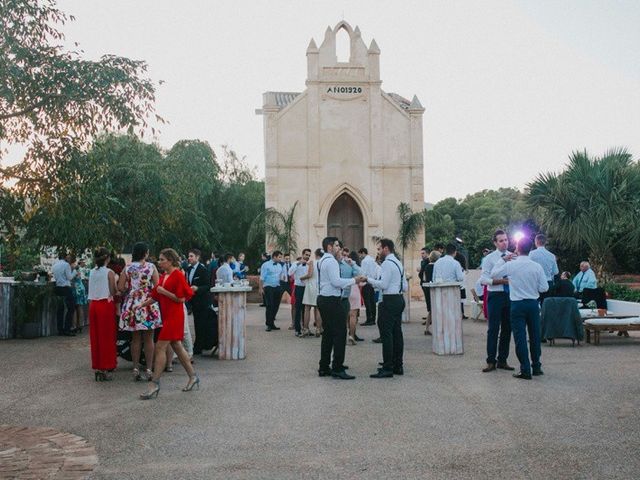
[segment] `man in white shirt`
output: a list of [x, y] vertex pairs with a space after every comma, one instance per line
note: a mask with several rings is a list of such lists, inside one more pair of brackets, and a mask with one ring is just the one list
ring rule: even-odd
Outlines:
[[[339, 265], [336, 256], [340, 248], [340, 243], [336, 237], [325, 237], [322, 242], [322, 247], [325, 253], [316, 263], [314, 267], [317, 271], [318, 279], [318, 290], [317, 305], [322, 318], [323, 328], [321, 346], [321, 356], [319, 364], [319, 376], [331, 376], [338, 379], [347, 380], [356, 378], [346, 373], [344, 364], [347, 330], [347, 317], [348, 313], [343, 307], [341, 300], [342, 289], [355, 284], [358, 281], [363, 281], [364, 277], [344, 279], [340, 277]], [[333, 363], [330, 367], [332, 353], [333, 351]]]
[[455, 258], [457, 251], [455, 244], [450, 243], [445, 246], [446, 254], [436, 261], [434, 265], [433, 276], [433, 282], [464, 282], [464, 273], [461, 264]]
[[[377, 307], [375, 297], [374, 287], [367, 283], [363, 286], [362, 295], [366, 311], [366, 321], [360, 325], [367, 326], [376, 325], [376, 311]], [[367, 249], [363, 247], [358, 251], [358, 255], [361, 261], [361, 267], [362, 275], [371, 278], [375, 278], [377, 266], [375, 259], [368, 255]]]
[[[517, 251], [517, 256], [510, 254], [500, 258], [492, 270], [492, 277], [502, 277], [506, 276], [509, 280], [509, 293], [511, 302], [510, 317], [516, 351], [520, 364], [520, 372], [512, 376], [520, 379], [531, 380], [532, 376], [538, 376], [543, 375], [540, 361], [541, 349], [540, 345], [541, 341], [540, 311], [538, 301], [539, 293], [546, 292], [549, 288], [545, 273], [541, 265], [531, 260], [528, 255], [532, 247], [532, 240], [525, 237], [518, 242]], [[527, 330], [529, 338], [530, 360], [527, 345]]]
[[305, 248], [302, 252], [302, 256], [300, 260], [291, 265], [288, 272], [289, 276], [294, 278], [294, 293], [295, 299], [294, 312], [294, 325], [296, 336], [300, 337], [302, 333], [301, 321], [303, 312], [303, 300], [306, 282], [307, 281], [300, 278], [306, 275], [308, 269], [307, 264], [311, 255], [311, 251], [309, 248]]
[[403, 339], [401, 319], [405, 307], [405, 303], [402, 293], [409, 289], [401, 262], [396, 258], [394, 244], [390, 239], [381, 239], [378, 244], [378, 253], [383, 261], [381, 266], [380, 279], [376, 279], [372, 277], [367, 277], [367, 282], [382, 291], [382, 301], [379, 307], [379, 316], [378, 321], [382, 343], [383, 353], [383, 364], [377, 373], [370, 375], [371, 378], [390, 378], [396, 375], [403, 375]]
[[234, 263], [234, 258], [233, 254], [228, 253], [223, 256], [223, 262], [218, 268], [216, 272], [216, 280], [219, 280], [223, 285], [228, 283], [229, 284], [233, 282], [233, 271], [229, 263]]
[[58, 335], [71, 336], [76, 336], [71, 330], [73, 316], [75, 313], [75, 300], [72, 287], [70, 282], [79, 274], [74, 270], [76, 260], [74, 256], [66, 256], [63, 254], [59, 254], [58, 261], [52, 266], [52, 274], [55, 281], [55, 295], [59, 297], [57, 311], [57, 325]]
[[488, 286], [486, 299], [488, 310], [487, 353], [486, 364], [482, 371], [486, 373], [497, 369], [514, 370], [507, 362], [510, 346], [511, 328], [510, 315], [509, 282], [507, 278], [491, 276], [493, 268], [500, 258], [509, 254], [508, 248], [509, 240], [505, 230], [497, 229], [492, 237], [496, 249], [483, 258], [480, 284]]
[[544, 298], [555, 293], [555, 278], [559, 273], [559, 269], [557, 265], [556, 256], [548, 250], [546, 248], [547, 237], [543, 234], [536, 235], [534, 240], [536, 249], [531, 251], [529, 258], [533, 261], [541, 265], [545, 274], [549, 287], [548, 291], [545, 293], [540, 295], [540, 302], [542, 305]]

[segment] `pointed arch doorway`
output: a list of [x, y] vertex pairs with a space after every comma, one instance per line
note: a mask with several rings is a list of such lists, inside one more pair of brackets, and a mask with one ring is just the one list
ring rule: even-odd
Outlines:
[[327, 222], [327, 232], [328, 236], [334, 236], [341, 240], [345, 246], [352, 250], [357, 250], [364, 246], [364, 234], [363, 215], [356, 201], [347, 193], [342, 193], [334, 202], [329, 211]]

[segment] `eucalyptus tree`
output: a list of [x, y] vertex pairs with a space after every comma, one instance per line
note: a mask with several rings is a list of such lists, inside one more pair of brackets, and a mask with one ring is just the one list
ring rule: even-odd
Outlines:
[[640, 218], [640, 167], [625, 148], [611, 149], [599, 157], [590, 156], [586, 151], [572, 153], [568, 166], [562, 173], [543, 173], [528, 185], [527, 202], [533, 208], [541, 226], [563, 246], [574, 249], [584, 249], [599, 280], [606, 280], [611, 271], [608, 265], [615, 248], [627, 242], [637, 243], [640, 232], [638, 225]]
[[[104, 55], [97, 60], [86, 60], [76, 42], [74, 50], [68, 50], [62, 45], [65, 39], [61, 26], [75, 18], [57, 9], [55, 0], [1, 0], [0, 5], [0, 142], [6, 147], [21, 145], [27, 147], [24, 159], [17, 164], [0, 168], [0, 181], [14, 181], [14, 189], [34, 203], [42, 196], [56, 191], [66, 179], [59, 168], [89, 146], [98, 133], [106, 131], [125, 131], [143, 133], [154, 114], [155, 85], [147, 76], [147, 66], [145, 62], [112, 55]], [[6, 148], [0, 151], [0, 161], [6, 152]], [[156, 120], [162, 122], [161, 118], [155, 115]]]

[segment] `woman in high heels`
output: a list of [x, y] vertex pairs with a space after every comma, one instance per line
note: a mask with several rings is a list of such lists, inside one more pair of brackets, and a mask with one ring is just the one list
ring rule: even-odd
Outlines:
[[167, 349], [170, 345], [189, 376], [188, 381], [182, 391], [190, 391], [195, 387], [199, 387], [200, 381], [182, 344], [184, 333], [184, 327], [185, 317], [183, 304], [193, 296], [193, 292], [180, 268], [180, 259], [175, 250], [169, 248], [161, 251], [159, 258], [159, 267], [164, 273], [160, 278], [158, 283], [151, 292], [151, 297], [134, 308], [144, 308], [155, 301], [159, 302], [163, 325], [159, 335], [154, 354], [154, 366], [153, 375], [147, 391], [139, 396], [144, 400], [157, 397], [160, 389], [160, 379], [165, 368]]
[[90, 272], [88, 284], [89, 316], [89, 326], [92, 366], [95, 371], [95, 381], [107, 381], [112, 379], [109, 372], [115, 370], [117, 363], [116, 341], [117, 337], [116, 316], [116, 308], [113, 298], [116, 293], [116, 286], [115, 273], [106, 267], [110, 257], [109, 252], [105, 247], [99, 247], [94, 254], [95, 267]]

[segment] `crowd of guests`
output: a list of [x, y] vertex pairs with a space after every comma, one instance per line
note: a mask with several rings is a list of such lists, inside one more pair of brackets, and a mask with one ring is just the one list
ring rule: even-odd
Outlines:
[[[62, 256], [52, 269], [56, 293], [62, 300], [58, 313], [58, 328], [61, 335], [73, 335], [81, 328], [83, 307], [88, 303], [92, 366], [97, 381], [111, 380], [117, 357], [116, 341], [120, 331], [129, 333], [133, 380], [148, 380], [148, 389], [140, 395], [141, 400], [158, 397], [162, 373], [172, 370], [174, 354], [187, 373], [186, 392], [199, 387], [200, 379], [194, 369], [193, 354], [214, 355], [218, 343], [216, 301], [209, 291], [211, 286], [245, 279], [248, 271], [243, 254], [212, 255], [206, 264], [201, 261], [201, 252], [194, 248], [182, 259], [173, 249], [162, 249], [157, 262], [150, 261], [147, 244], [139, 243], [133, 247], [131, 263], [127, 264], [104, 248], [95, 249], [91, 271], [72, 256]], [[290, 328], [298, 338], [322, 337], [318, 375], [347, 380], [355, 378], [344, 364], [345, 346], [364, 340], [357, 335], [357, 326], [378, 325], [379, 336], [373, 341], [382, 344], [383, 361], [371, 378], [387, 378], [404, 374], [403, 355], [404, 345], [401, 320], [405, 307], [404, 293], [408, 290], [407, 276], [390, 239], [380, 239], [375, 258], [365, 247], [353, 252], [334, 237], [326, 237], [315, 252], [306, 247], [294, 261], [289, 253], [274, 251], [269, 255], [265, 253], [259, 268], [259, 290], [265, 307], [265, 328], [267, 332], [281, 330], [275, 323], [284, 294], [288, 294], [291, 307]], [[549, 296], [584, 296], [597, 288], [597, 280], [587, 261], [581, 262], [579, 272], [571, 279], [569, 272], [559, 272], [555, 256], [546, 249], [546, 237], [540, 233], [533, 241], [526, 237], [519, 240], [514, 251], [509, 250], [509, 239], [505, 230], [497, 230], [493, 236], [495, 250], [483, 252], [480, 277], [475, 288], [484, 300], [488, 322], [486, 364], [482, 371], [516, 370], [507, 363], [512, 336], [520, 366], [516, 378], [527, 379], [544, 374], [540, 359], [540, 303]], [[458, 282], [463, 289], [466, 263], [454, 243], [421, 249], [422, 262], [418, 271], [420, 282]], [[427, 309], [425, 333], [429, 335], [432, 307], [428, 289], [423, 287]], [[193, 343], [187, 320], [188, 313], [193, 315], [195, 338]], [[362, 323], [357, 323], [363, 306], [367, 316]], [[88, 292], [83, 286], [88, 277]]]
[[[518, 378], [527, 379], [544, 374], [540, 360], [540, 307], [547, 297], [577, 297], [586, 303], [592, 300], [604, 301], [604, 292], [598, 289], [596, 277], [587, 261], [581, 262], [579, 271], [572, 279], [569, 272], [559, 272], [556, 256], [546, 248], [547, 239], [544, 234], [539, 234], [532, 240], [526, 236], [516, 242], [515, 251], [509, 251], [509, 238], [504, 230], [498, 229], [493, 236], [494, 250], [484, 249], [481, 265], [482, 273], [474, 288], [483, 303], [485, 316], [488, 320], [486, 365], [482, 372], [491, 372], [499, 369], [516, 370], [507, 363], [512, 335], [515, 343], [516, 354], [520, 363], [520, 372], [513, 374]], [[421, 267], [418, 271], [421, 282], [463, 282], [465, 268], [454, 243], [446, 245], [437, 244], [432, 252], [423, 247]], [[428, 328], [432, 311], [430, 296], [427, 288], [423, 288], [427, 305], [426, 334], [430, 334]]]

